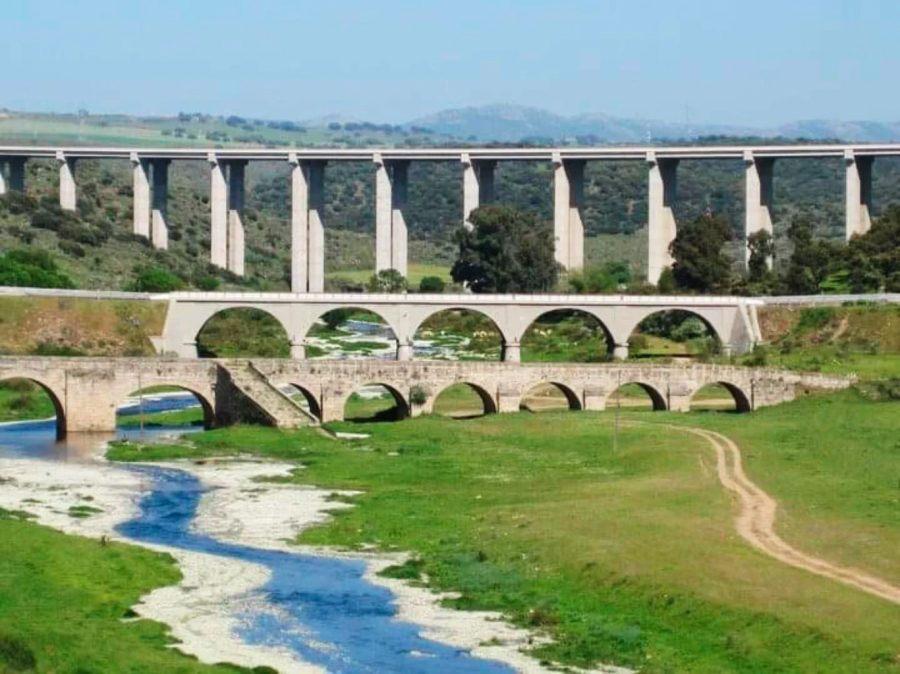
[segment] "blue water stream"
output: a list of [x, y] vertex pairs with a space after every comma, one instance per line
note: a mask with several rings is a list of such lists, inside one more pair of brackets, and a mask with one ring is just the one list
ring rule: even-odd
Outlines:
[[[241, 615], [237, 635], [247, 643], [284, 647], [298, 654], [302, 659], [336, 673], [376, 672], [433, 673], [506, 673], [514, 670], [500, 663], [473, 657], [467, 652], [419, 637], [417, 626], [396, 621], [392, 592], [363, 580], [364, 561], [337, 559], [302, 553], [271, 551], [225, 543], [191, 529], [205, 487], [192, 474], [179, 470], [141, 465], [122, 468], [139, 472], [152, 482], [152, 490], [140, 501], [140, 515], [118, 527], [119, 532], [130, 539], [242, 560], [266, 566], [272, 574], [268, 583], [258, 590], [264, 600], [261, 610]], [[53, 421], [0, 427], [0, 456], [57, 460], [71, 459], [72, 447], [56, 442]], [[172, 432], [170, 428], [153, 432]]]

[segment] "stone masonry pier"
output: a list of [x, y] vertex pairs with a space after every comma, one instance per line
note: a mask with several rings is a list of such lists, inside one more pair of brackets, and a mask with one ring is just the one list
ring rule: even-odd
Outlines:
[[[278, 360], [193, 360], [101, 358], [0, 357], [0, 381], [19, 378], [36, 382], [48, 393], [56, 409], [59, 432], [107, 432], [116, 429], [116, 408], [134, 392], [155, 385], [177, 386], [195, 394], [201, 403], [208, 428], [246, 420], [284, 427], [343, 419], [346, 400], [363, 385], [383, 384], [394, 396], [402, 417], [429, 413], [437, 396], [448, 386], [465, 382], [479, 393], [487, 413], [518, 412], [522, 398], [538, 385], [551, 383], [564, 393], [572, 410], [603, 410], [619, 385], [638, 384], [648, 393], [656, 410], [688, 411], [693, 395], [706, 384], [720, 383], [731, 393], [740, 412], [792, 400], [801, 389], [838, 389], [850, 386], [854, 378], [715, 365], [655, 366], [595, 364], [526, 364], [501, 362]], [[297, 387], [307, 399], [308, 412], [280, 391], [287, 384]]]

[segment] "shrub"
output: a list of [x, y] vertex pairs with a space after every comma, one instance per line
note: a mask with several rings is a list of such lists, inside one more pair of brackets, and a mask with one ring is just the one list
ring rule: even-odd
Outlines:
[[0, 256], [0, 285], [23, 287], [61, 288], [75, 288], [74, 283], [68, 276], [58, 270], [55, 260], [44, 250], [17, 249]]
[[32, 213], [37, 207], [37, 201], [33, 196], [18, 192], [10, 192], [0, 197], [0, 208], [4, 209], [12, 215], [18, 215]]
[[367, 291], [374, 292], [399, 293], [407, 290], [407, 280], [400, 272], [394, 269], [388, 269], [380, 271], [371, 277], [367, 284]]
[[198, 277], [194, 281], [194, 285], [200, 290], [209, 292], [217, 290], [220, 285], [220, 280], [214, 276], [208, 275]]
[[410, 391], [410, 400], [411, 404], [418, 406], [424, 405], [428, 398], [427, 392], [423, 386], [419, 385], [414, 385]]
[[137, 292], [148, 292], [161, 293], [177, 291], [184, 287], [184, 282], [176, 275], [171, 271], [158, 267], [152, 266], [146, 267], [138, 268], [136, 278], [132, 283], [128, 285], [128, 289]]
[[824, 327], [835, 315], [835, 310], [831, 307], [814, 307], [802, 309], [797, 327], [798, 330], [815, 330]]
[[59, 243], [60, 250], [67, 254], [77, 258], [84, 258], [86, 254], [85, 249], [75, 241], [62, 240]]
[[3, 670], [13, 672], [22, 672], [37, 669], [37, 660], [34, 654], [28, 646], [20, 640], [9, 636], [0, 635], [0, 663], [4, 664]]
[[435, 276], [426, 276], [421, 279], [419, 285], [419, 291], [423, 293], [443, 293], [445, 289], [446, 285], [442, 278]]

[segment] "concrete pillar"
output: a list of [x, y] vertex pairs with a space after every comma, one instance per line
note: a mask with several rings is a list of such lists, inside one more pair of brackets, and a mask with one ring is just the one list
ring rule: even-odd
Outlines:
[[577, 269], [583, 267], [583, 253], [584, 239], [583, 220], [584, 182], [584, 161], [563, 161], [558, 152], [554, 154], [553, 160], [554, 168], [554, 213], [555, 255], [556, 261], [566, 269]]
[[658, 283], [660, 275], [664, 268], [672, 266], [673, 261], [669, 248], [676, 235], [677, 229], [673, 208], [676, 194], [676, 175], [678, 159], [657, 158], [653, 151], [647, 153], [647, 160], [649, 167], [648, 192], [648, 282], [652, 284]]
[[5, 170], [5, 166], [6, 162], [5, 158], [0, 157], [0, 196], [7, 194], [8, 190], [8, 185]]
[[408, 235], [407, 224], [405, 220], [405, 210], [408, 198], [408, 175], [409, 161], [396, 161], [391, 163], [392, 202], [391, 207], [391, 266], [406, 278], [408, 271]]
[[[773, 203], [773, 180], [774, 158], [764, 158], [754, 157], [751, 151], [746, 151], [744, 157], [745, 167], [745, 237], [760, 231], [765, 231], [774, 236], [772, 211]], [[749, 247], [745, 247], [745, 265], [749, 263]], [[767, 260], [770, 269], [773, 261], [771, 257]]]
[[8, 164], [9, 173], [8, 180], [8, 190], [21, 193], [25, 193], [25, 164], [27, 159], [24, 157], [8, 157]]
[[308, 291], [309, 268], [308, 245], [309, 199], [308, 166], [300, 163], [295, 153], [291, 153], [289, 160], [291, 167], [291, 190], [292, 194], [291, 209], [291, 290], [296, 293], [304, 293]]
[[613, 355], [614, 360], [621, 361], [627, 360], [629, 356], [629, 345], [626, 343], [622, 344], [614, 344]]
[[211, 244], [210, 259], [211, 263], [220, 268], [226, 268], [227, 262], [227, 231], [228, 211], [227, 188], [224, 166], [218, 159], [214, 153], [210, 153], [208, 157], [211, 171], [210, 196], [210, 221], [211, 225], [210, 240]]
[[56, 158], [59, 163], [59, 183], [60, 207], [65, 210], [75, 211], [77, 206], [76, 184], [74, 175], [75, 171], [75, 159], [66, 157], [61, 151], [56, 153]]
[[132, 153], [130, 158], [133, 168], [133, 235], [149, 238], [150, 234], [151, 205], [150, 192], [150, 184], [148, 174], [149, 165], [147, 161], [140, 159], [137, 153]]
[[604, 387], [596, 386], [586, 386], [583, 391], [582, 406], [583, 410], [588, 411], [602, 411], [605, 409], [607, 392]]
[[242, 220], [245, 202], [245, 179], [246, 161], [228, 161], [228, 223], [227, 254], [228, 270], [240, 277], [244, 275], [245, 249], [245, 241], [244, 226]]
[[152, 163], [152, 177], [153, 183], [152, 194], [151, 231], [151, 240], [154, 248], [165, 251], [168, 247], [167, 211], [168, 189], [168, 171], [170, 160], [162, 159], [154, 159]]
[[389, 172], [389, 166], [384, 162], [380, 153], [376, 153], [373, 159], [376, 168], [375, 175], [375, 208], [376, 272], [390, 269], [392, 260], [392, 228], [391, 224], [392, 212], [392, 187]]
[[408, 343], [403, 343], [398, 341], [397, 356], [397, 361], [408, 361], [413, 359], [413, 345]]
[[502, 360], [505, 362], [513, 362], [517, 363], [521, 361], [521, 349], [519, 341], [508, 341], [503, 344], [502, 355]]
[[482, 160], [477, 161], [471, 159], [468, 153], [464, 153], [461, 158], [463, 169], [463, 198], [464, 224], [466, 228], [471, 229], [470, 213], [482, 204], [492, 203], [494, 196], [494, 178], [496, 165], [496, 161]]
[[309, 178], [308, 250], [309, 254], [309, 267], [308, 286], [309, 292], [324, 292], [325, 253], [324, 236], [324, 211], [325, 207], [324, 190], [324, 174], [326, 162], [322, 161], [309, 162], [308, 174]]
[[856, 156], [852, 150], [847, 150], [845, 154], [846, 174], [846, 208], [845, 235], [848, 241], [853, 235], [862, 235], [869, 231], [871, 224], [872, 183], [872, 171], [874, 157]]

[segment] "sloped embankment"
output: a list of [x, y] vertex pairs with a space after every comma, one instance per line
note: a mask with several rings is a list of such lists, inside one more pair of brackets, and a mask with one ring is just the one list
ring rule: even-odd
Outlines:
[[30, 297], [0, 297], [0, 354], [82, 355], [87, 356], [142, 356], [155, 354], [149, 336], [162, 334], [168, 303], [144, 300], [100, 300], [79, 298]]

